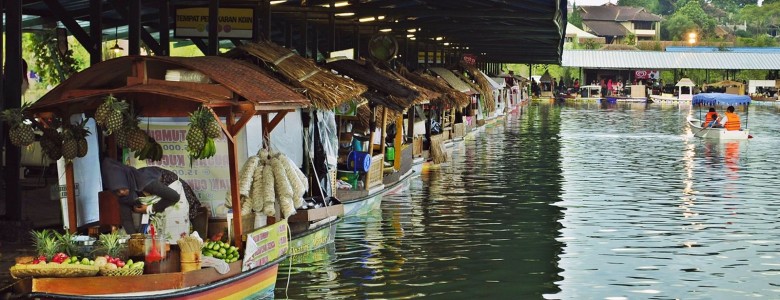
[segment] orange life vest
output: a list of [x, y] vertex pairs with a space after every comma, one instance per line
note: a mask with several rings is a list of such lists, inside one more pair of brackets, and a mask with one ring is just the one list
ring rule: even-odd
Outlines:
[[708, 112], [706, 115], [704, 124], [709, 124], [713, 119], [713, 115], [716, 115], [716, 112]]
[[739, 130], [741, 129], [741, 125], [739, 117], [735, 113], [729, 112], [725, 112], [727, 119], [726, 125], [725, 123], [724, 126], [727, 130]]

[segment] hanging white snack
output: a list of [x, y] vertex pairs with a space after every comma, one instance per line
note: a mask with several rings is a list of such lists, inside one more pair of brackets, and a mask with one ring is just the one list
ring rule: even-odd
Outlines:
[[241, 216], [245, 216], [253, 214], [252, 213], [252, 199], [243, 195], [240, 195], [242, 201], [241, 204]]
[[266, 149], [262, 148], [257, 152], [257, 156], [260, 157], [260, 163], [264, 165], [267, 165], [269, 157], [269, 151]]
[[294, 170], [296, 174], [303, 186], [304, 192], [309, 190], [309, 184], [308, 179], [304, 173], [298, 167], [293, 160], [288, 157], [287, 156], [287, 161], [290, 167]]
[[262, 189], [264, 205], [263, 206], [263, 213], [267, 216], [274, 216], [276, 212], [274, 205], [275, 201], [276, 201], [274, 185], [274, 177], [272, 168], [268, 165], [265, 165], [263, 169], [263, 182]]
[[296, 213], [296, 210], [293, 201], [293, 190], [285, 170], [285, 163], [277, 156], [273, 156], [270, 161], [270, 165], [273, 170], [274, 180], [275, 185], [274, 185], [277, 198], [279, 202], [282, 214], [286, 218]]
[[258, 165], [253, 176], [253, 180], [252, 187], [250, 192], [253, 202], [252, 206], [252, 210], [257, 213], [263, 212], [264, 202], [266, 201], [265, 196], [263, 191], [264, 187], [263, 176], [264, 165], [258, 163]]
[[301, 180], [296, 171], [300, 172], [300, 171], [291, 160], [284, 155], [279, 153], [278, 159], [283, 166], [285, 170], [286, 176], [288, 179], [292, 188], [293, 193], [292, 198], [294, 207], [299, 208], [304, 205], [303, 196], [305, 194], [306, 190]]
[[239, 192], [241, 196], [249, 197], [255, 170], [261, 158], [257, 156], [250, 156], [247, 160], [241, 169], [239, 180]]

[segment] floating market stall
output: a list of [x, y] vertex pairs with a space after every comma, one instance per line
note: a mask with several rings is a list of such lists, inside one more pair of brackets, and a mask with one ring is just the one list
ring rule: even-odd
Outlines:
[[745, 85], [741, 82], [729, 80], [725, 80], [723, 81], [707, 84], [702, 85], [702, 91], [708, 93], [723, 93], [737, 95], [745, 95]]
[[339, 74], [344, 75], [368, 86], [370, 90], [361, 96], [366, 99], [357, 104], [355, 117], [341, 116], [338, 132], [340, 136], [353, 136], [352, 145], [348, 145], [347, 139], [342, 139], [339, 159], [342, 163], [339, 172], [358, 186], [356, 190], [354, 184], [351, 188], [337, 190], [336, 195], [345, 204], [345, 215], [359, 214], [379, 206], [380, 195], [411, 175], [412, 149], [403, 141], [403, 112], [414, 104], [425, 100], [425, 95], [431, 91], [422, 91], [407, 81], [402, 80], [397, 76], [370, 63], [346, 59], [328, 62], [327, 67], [333, 69]]
[[[481, 124], [484, 124], [484, 119], [480, 107], [479, 96], [480, 94], [476, 88], [462, 80], [459, 76], [447, 69], [438, 67], [428, 69], [437, 75], [447, 83], [452, 88], [469, 97], [469, 104], [463, 110], [462, 118], [463, 128], [463, 132], [453, 132], [453, 136], [458, 137], [463, 137]], [[431, 150], [432, 157], [435, 163], [446, 161], [446, 157], [442, 159], [437, 159], [434, 150]], [[444, 136], [439, 139], [442, 144], [451, 138], [448, 134], [443, 132]], [[436, 138], [432, 137], [431, 149], [436, 149], [434, 141]], [[441, 111], [446, 111], [447, 108], [454, 112], [453, 108], [446, 107]]]
[[[56, 119], [68, 124], [72, 117], [95, 118], [107, 132], [106, 145], [107, 156], [115, 159], [119, 157], [116, 146], [121, 146], [121, 133], [131, 129], [135, 132], [144, 132], [136, 127], [125, 128], [112, 126], [114, 115], [123, 115], [118, 111], [102, 111], [103, 107], [122, 107], [104, 104], [121, 102], [133, 107], [137, 117], [188, 117], [193, 120], [197, 114], [201, 121], [215, 125], [217, 135], [221, 134], [227, 144], [226, 166], [229, 171], [229, 190], [232, 209], [237, 212], [242, 210], [242, 188], [239, 184], [238, 137], [244, 127], [254, 115], [259, 114], [263, 122], [263, 136], [267, 136], [288, 112], [309, 105], [309, 101], [285, 86], [264, 75], [256, 67], [238, 61], [217, 57], [178, 58], [154, 56], [128, 56], [101, 62], [69, 78], [30, 107], [25, 113], [32, 114], [45, 127], [54, 128]], [[32, 297], [57, 298], [114, 298], [118, 295], [124, 299], [173, 298], [203, 297], [218, 298], [227, 296], [260, 297], [272, 293], [276, 278], [278, 262], [285, 257], [288, 249], [287, 222], [283, 220], [247, 233], [242, 225], [242, 218], [235, 217], [230, 225], [235, 238], [232, 248], [223, 241], [203, 243], [203, 260], [216, 264], [217, 268], [193, 268], [188, 272], [181, 271], [184, 267], [183, 258], [195, 253], [183, 249], [190, 249], [191, 243], [172, 245], [170, 251], [149, 252], [144, 256], [148, 263], [143, 274], [129, 278], [88, 274], [75, 278], [51, 278], [39, 275], [25, 278], [16, 284], [17, 291]], [[76, 170], [71, 160], [64, 164], [67, 183], [67, 199], [65, 209], [70, 231], [76, 232], [77, 203], [75, 172], [89, 172], [95, 169]], [[201, 139], [200, 149], [188, 148], [190, 160], [204, 159], [215, 154], [215, 148], [202, 143], [206, 141], [213, 145], [212, 133], [208, 133], [208, 139]], [[194, 79], [166, 80], [173, 70], [195, 73]], [[167, 149], [161, 152], [157, 151], [147, 160], [159, 160]], [[228, 246], [230, 256], [225, 258], [225, 253], [213, 250]], [[193, 135], [197, 123], [192, 123], [187, 135]], [[197, 244], [195, 257], [201, 257], [201, 244]], [[143, 133], [149, 144], [154, 145], [153, 138]], [[173, 261], [176, 256], [182, 256], [181, 270], [178, 261]], [[160, 252], [169, 259], [160, 261]], [[239, 251], [243, 251], [243, 260], [239, 260]], [[280, 206], [284, 209], [289, 207], [282, 202]], [[153, 252], [157, 260], [150, 261]], [[103, 99], [122, 99], [114, 102]], [[166, 245], [163, 240], [157, 245]]]

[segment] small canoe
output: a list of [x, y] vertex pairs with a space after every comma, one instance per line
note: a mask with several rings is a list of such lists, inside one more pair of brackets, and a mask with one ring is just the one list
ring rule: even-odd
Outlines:
[[698, 137], [711, 139], [730, 140], [746, 140], [750, 137], [749, 133], [749, 129], [735, 130], [730, 131], [723, 128], [703, 128], [701, 125], [703, 121], [693, 118], [689, 117], [687, 120], [688, 124], [691, 128], [694, 134], [694, 136]]

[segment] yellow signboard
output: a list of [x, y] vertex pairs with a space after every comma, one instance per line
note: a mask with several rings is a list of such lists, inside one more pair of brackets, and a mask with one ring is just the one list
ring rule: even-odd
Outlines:
[[245, 271], [260, 267], [287, 254], [289, 248], [288, 231], [288, 224], [286, 220], [282, 220], [271, 225], [255, 230], [247, 235], [244, 257], [242, 265], [242, 271]]
[[[253, 39], [254, 17], [254, 8], [219, 8], [217, 29], [219, 38], [226, 38], [249, 39]], [[204, 38], [208, 37], [208, 31], [209, 11], [208, 7], [192, 7], [188, 8], [177, 8], [176, 12], [174, 36], [178, 38]]]
[[[214, 140], [217, 147], [216, 155], [207, 159], [193, 160], [189, 157], [186, 140], [187, 124], [183, 123], [174, 124], [170, 123], [165, 124], [151, 123], [148, 127], [147, 133], [157, 141], [163, 148], [162, 161], [141, 161], [130, 163], [136, 167], [157, 166], [173, 172], [190, 185], [202, 204], [209, 207], [216, 217], [224, 217], [228, 209], [224, 206], [226, 194], [230, 189], [229, 162], [226, 139], [224, 135]], [[148, 125], [144, 124], [140, 127], [146, 129]]]

